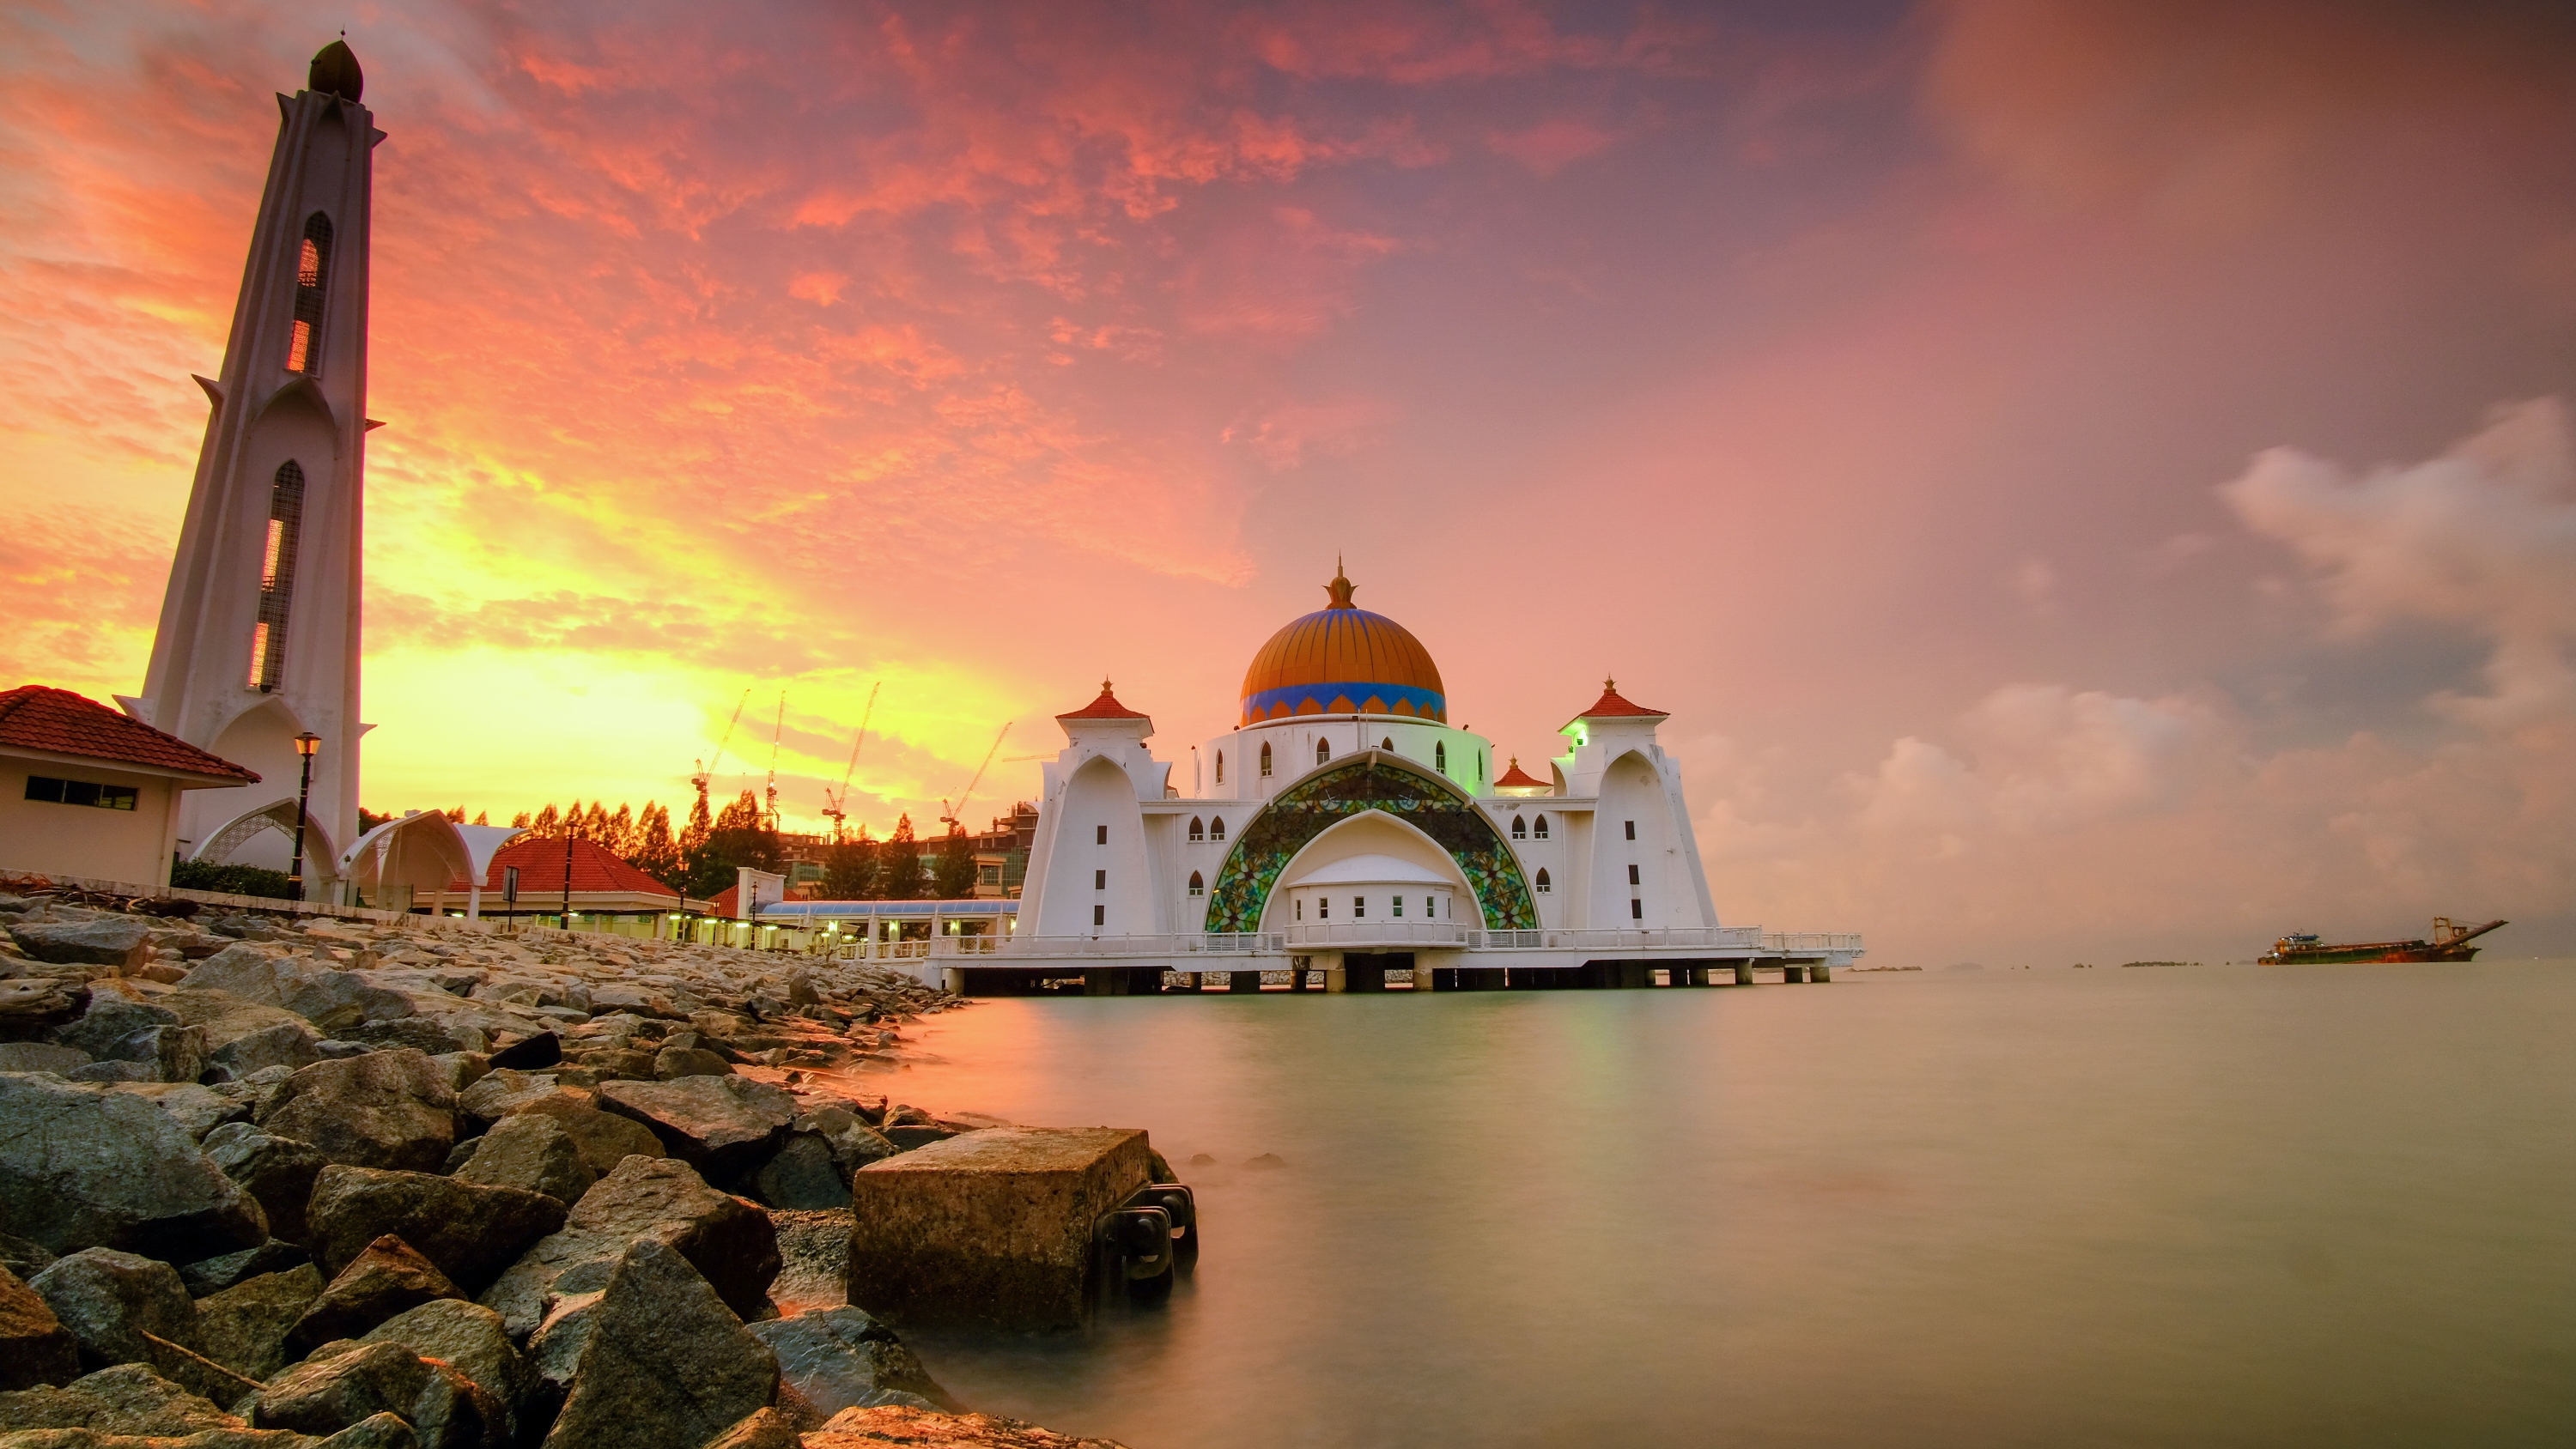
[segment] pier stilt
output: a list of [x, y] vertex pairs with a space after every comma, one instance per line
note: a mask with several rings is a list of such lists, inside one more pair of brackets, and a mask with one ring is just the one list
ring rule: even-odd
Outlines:
[[1749, 959], [1737, 961], [1734, 965], [1734, 983], [1740, 986], [1750, 986], [1755, 984], [1754, 969], [1753, 963]]
[[1258, 993], [1261, 988], [1261, 972], [1257, 970], [1237, 970], [1226, 973], [1228, 978], [1227, 988], [1230, 993]]
[[1811, 982], [1822, 983], [1829, 982], [1831, 978], [1830, 964], [1822, 962], [1817, 962], [1810, 969], [1809, 978]]

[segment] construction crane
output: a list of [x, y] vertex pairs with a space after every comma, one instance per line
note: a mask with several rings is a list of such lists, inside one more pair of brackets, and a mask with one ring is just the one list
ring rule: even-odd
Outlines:
[[706, 806], [712, 769], [720, 760], [752, 691], [746, 687], [711, 757], [696, 762], [697, 768], [691, 779], [698, 796], [701, 809]]
[[833, 843], [838, 844], [843, 840], [847, 796], [881, 684], [873, 682], [839, 791], [825, 790], [826, 803], [822, 813], [833, 822]]
[[776, 765], [783, 729], [783, 717], [786, 692], [781, 690], [773, 734], [773, 747], [769, 762], [765, 790], [764, 826], [774, 833], [780, 827], [777, 806]]
[[997, 735], [987, 754], [953, 807], [943, 798], [942, 823], [958, 829], [963, 828], [959, 815], [992, 762], [1007, 735], [1010, 725], [1007, 721]]

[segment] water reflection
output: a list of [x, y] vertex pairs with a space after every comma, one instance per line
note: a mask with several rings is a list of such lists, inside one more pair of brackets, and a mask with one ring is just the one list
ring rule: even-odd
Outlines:
[[1207, 1234], [1198, 1276], [1163, 1311], [1118, 1318], [1087, 1340], [934, 1338], [920, 1345], [936, 1373], [971, 1404], [1141, 1445], [1620, 1444], [2239, 1444], [2566, 1443], [2576, 1411], [2576, 972], [2563, 965], [1874, 976], [1818, 988], [1377, 998], [1000, 1000], [923, 1023], [924, 1060], [869, 1080], [904, 1101], [1046, 1124], [1144, 1126], [1198, 1189]]

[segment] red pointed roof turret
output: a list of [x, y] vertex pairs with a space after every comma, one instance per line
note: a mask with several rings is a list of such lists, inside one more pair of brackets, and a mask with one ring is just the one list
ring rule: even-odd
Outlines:
[[1493, 782], [1497, 791], [1510, 788], [1552, 788], [1551, 782], [1538, 779], [1531, 776], [1518, 765], [1517, 757], [1512, 757], [1507, 772]]
[[1081, 710], [1057, 715], [1058, 720], [1091, 720], [1146, 719], [1150, 716], [1127, 708], [1115, 698], [1111, 682], [1105, 677], [1100, 695]]
[[1577, 715], [1574, 720], [1601, 718], [1665, 719], [1669, 717], [1669, 713], [1639, 706], [1623, 697], [1616, 690], [1615, 679], [1605, 678], [1603, 693], [1594, 704]]

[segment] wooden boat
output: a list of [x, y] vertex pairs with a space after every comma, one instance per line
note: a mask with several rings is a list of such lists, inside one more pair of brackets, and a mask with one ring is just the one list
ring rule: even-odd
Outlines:
[[2473, 927], [2454, 925], [2450, 918], [2434, 918], [2431, 938], [2365, 943], [2324, 944], [2315, 933], [2293, 933], [2277, 940], [2273, 951], [2258, 958], [2258, 964], [2321, 964], [2363, 962], [2452, 962], [2473, 960], [2479, 948], [2466, 943], [2509, 923], [2499, 919]]

